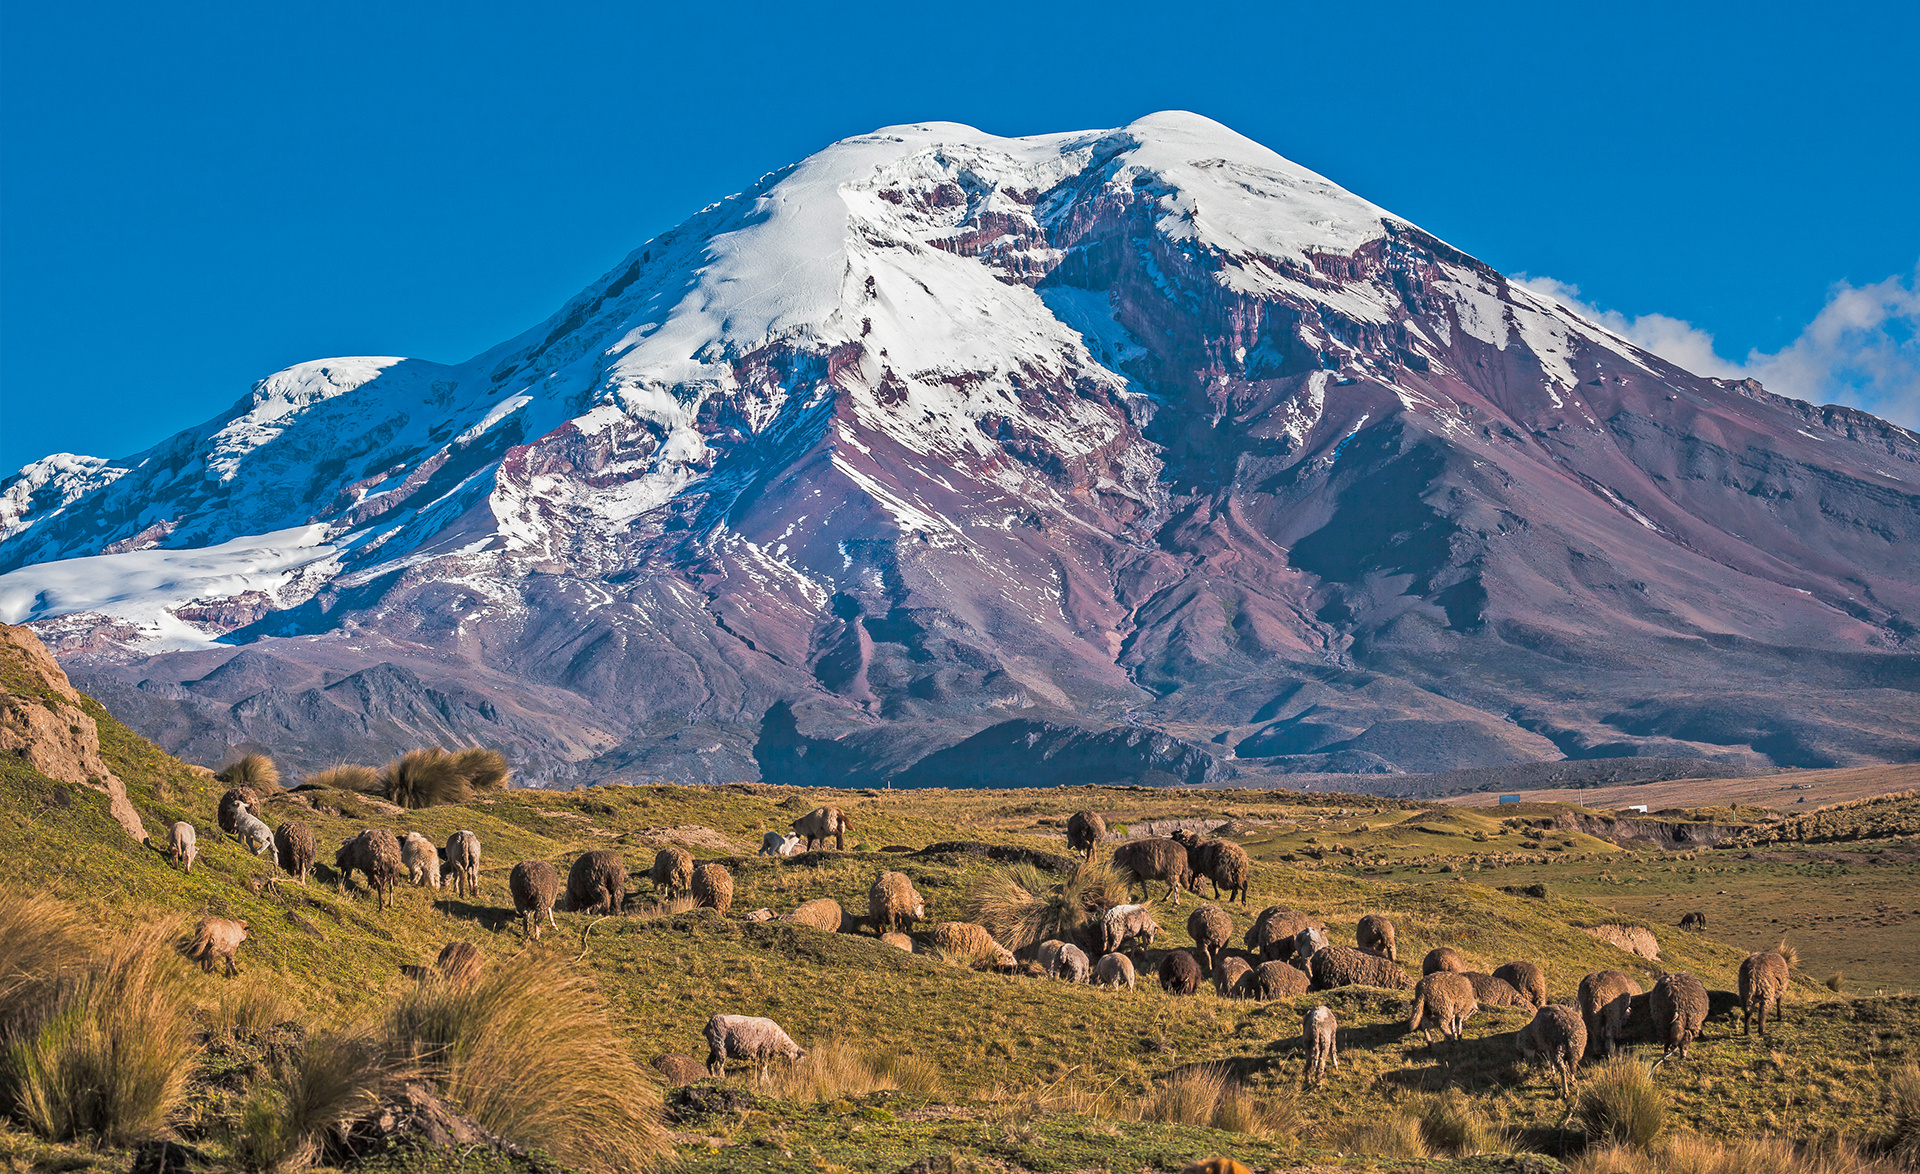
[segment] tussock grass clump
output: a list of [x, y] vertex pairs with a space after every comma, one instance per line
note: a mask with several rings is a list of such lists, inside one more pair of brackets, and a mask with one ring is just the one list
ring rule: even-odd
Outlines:
[[822, 1103], [884, 1090], [899, 1090], [927, 1096], [944, 1095], [944, 1081], [938, 1064], [926, 1058], [891, 1050], [863, 1051], [846, 1039], [836, 1039], [809, 1044], [805, 1057], [797, 1063], [774, 1065], [767, 1086], [754, 1085], [755, 1074], [749, 1072], [738, 1078], [754, 1087], [764, 1087], [781, 1099], [804, 1104]]
[[88, 948], [78, 929], [77, 920], [64, 903], [41, 894], [16, 902], [0, 902], [0, 1040], [14, 1027], [27, 1025], [48, 1008], [62, 980], [78, 974], [88, 964]]
[[897, 1050], [880, 1050], [870, 1057], [876, 1072], [893, 1083], [899, 1090], [921, 1096], [938, 1097], [947, 1095], [943, 1073], [939, 1064], [926, 1056], [917, 1053]]
[[1846, 1142], [1799, 1148], [1787, 1141], [1762, 1138], [1725, 1143], [1691, 1134], [1682, 1134], [1651, 1150], [1622, 1146], [1592, 1147], [1569, 1165], [1573, 1174], [1900, 1174], [1901, 1167], [1865, 1156]]
[[1886, 1145], [1889, 1152], [1908, 1165], [1920, 1168], [1920, 1065], [1910, 1064], [1896, 1070], [1889, 1082], [1888, 1131]]
[[982, 925], [998, 941], [1016, 951], [1053, 939], [1073, 941], [1085, 936], [1090, 922], [1115, 905], [1128, 902], [1128, 891], [1118, 874], [1106, 862], [1080, 863], [1058, 884], [1046, 873], [1028, 863], [990, 872], [976, 880], [962, 900], [962, 919]]
[[1444, 1094], [1424, 1098], [1414, 1106], [1412, 1115], [1418, 1124], [1421, 1137], [1427, 1148], [1436, 1156], [1461, 1157], [1499, 1151], [1505, 1148], [1503, 1135], [1474, 1106], [1460, 1090], [1453, 1089]]
[[228, 764], [215, 774], [215, 780], [232, 788], [249, 787], [259, 791], [277, 790], [281, 774], [272, 758], [264, 754], [250, 753]]
[[303, 786], [364, 793], [374, 793], [380, 789], [380, 773], [371, 767], [354, 764], [342, 764], [305, 776], [302, 781]]
[[1790, 971], [1799, 970], [1799, 956], [1796, 948], [1789, 943], [1786, 939], [1782, 938], [1774, 948], [1773, 952], [1779, 954], [1786, 962]]
[[453, 756], [455, 769], [466, 778], [475, 792], [485, 792], [508, 789], [511, 782], [511, 770], [502, 754], [496, 750], [480, 747], [470, 747], [455, 752]]
[[1348, 1130], [1341, 1143], [1341, 1148], [1357, 1155], [1395, 1159], [1425, 1159], [1432, 1156], [1425, 1139], [1420, 1120], [1404, 1112], [1393, 1112]]
[[473, 791], [469, 779], [458, 770], [456, 758], [437, 746], [409, 751], [390, 763], [380, 774], [377, 793], [402, 808], [411, 809], [463, 803], [472, 799]]
[[174, 948], [179, 919], [159, 919], [122, 936], [80, 973], [39, 989], [46, 996], [42, 1005], [26, 1008], [7, 1036], [4, 1063], [0, 1065], [0, 1097], [27, 1128], [46, 1139], [124, 1146], [162, 1134], [168, 1115], [181, 1103], [194, 1056], [184, 968]]
[[1138, 1120], [1212, 1128], [1261, 1137], [1291, 1132], [1298, 1124], [1298, 1109], [1291, 1100], [1257, 1094], [1245, 1088], [1218, 1065], [1208, 1065], [1182, 1071], [1161, 1082], [1135, 1109]]
[[1588, 1137], [1594, 1142], [1645, 1149], [1659, 1137], [1666, 1124], [1667, 1100], [1647, 1066], [1626, 1056], [1618, 1056], [1591, 1070], [1579, 1091], [1576, 1113]]
[[597, 1173], [649, 1169], [669, 1145], [659, 1123], [658, 1085], [626, 1051], [610, 1022], [602, 994], [591, 980], [554, 959], [531, 958], [495, 967], [471, 984], [423, 983], [405, 995], [388, 1021], [388, 1055], [393, 1062], [416, 1066], [437, 1082], [444, 1094], [491, 1131], [532, 1148], [544, 1149], [562, 1163]]
[[256, 1083], [243, 1107], [231, 1142], [236, 1159], [248, 1170], [292, 1172], [311, 1166], [330, 1132], [358, 1117], [374, 1104], [382, 1088], [399, 1074], [377, 1039], [365, 1034], [333, 1034], [308, 1037], [297, 1054], [279, 1067], [270, 1078]]
[[204, 1018], [211, 1032], [241, 1038], [255, 1038], [274, 1028], [305, 1019], [305, 1009], [285, 991], [283, 981], [248, 977], [236, 982], [224, 982], [217, 987], [213, 1003], [207, 1008]]

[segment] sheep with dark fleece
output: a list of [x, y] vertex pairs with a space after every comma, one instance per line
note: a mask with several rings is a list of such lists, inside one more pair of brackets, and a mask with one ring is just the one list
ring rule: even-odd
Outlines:
[[1219, 951], [1231, 941], [1234, 926], [1231, 916], [1216, 905], [1202, 905], [1189, 916], [1187, 930], [1197, 947], [1198, 957], [1204, 972], [1210, 973], [1214, 968]]
[[710, 1018], [704, 1032], [710, 1050], [707, 1064], [708, 1074], [716, 1078], [723, 1076], [727, 1059], [744, 1060], [757, 1065], [761, 1083], [767, 1079], [771, 1062], [778, 1057], [795, 1063], [806, 1055], [777, 1023], [768, 1018], [716, 1014]]
[[670, 900], [690, 892], [692, 881], [693, 858], [685, 848], [670, 844], [659, 850], [649, 871], [648, 876], [656, 891]]
[[277, 861], [281, 869], [305, 885], [317, 857], [317, 842], [315, 834], [309, 826], [298, 820], [288, 819], [274, 829], [274, 839]]
[[1327, 1068], [1339, 1066], [1336, 1043], [1337, 1020], [1330, 1008], [1320, 1005], [1306, 1012], [1303, 1017], [1303, 1046], [1308, 1056], [1304, 1081], [1313, 1088], [1323, 1084]]
[[339, 877], [338, 888], [344, 894], [352, 873], [357, 870], [363, 873], [369, 887], [376, 895], [380, 909], [391, 908], [393, 890], [406, 873], [398, 842], [391, 831], [384, 828], [365, 829], [346, 843], [336, 852], [334, 864]]
[[1314, 989], [1328, 989], [1351, 985], [1359, 985], [1399, 990], [1409, 989], [1414, 985], [1397, 965], [1381, 956], [1349, 947], [1330, 946], [1315, 953], [1308, 961], [1308, 970]]
[[1522, 960], [1509, 962], [1498, 967], [1493, 972], [1493, 976], [1510, 984], [1524, 996], [1532, 1006], [1538, 1009], [1547, 1005], [1546, 980], [1544, 969], [1535, 962]]
[[1574, 1080], [1587, 1047], [1587, 1033], [1580, 1015], [1574, 1008], [1561, 1005], [1548, 1005], [1538, 1010], [1533, 1020], [1517, 1034], [1516, 1044], [1522, 1060], [1528, 1062], [1541, 1061], [1559, 1075], [1563, 1096], [1570, 1097]]
[[1293, 957], [1295, 936], [1300, 930], [1319, 924], [1302, 913], [1277, 905], [1263, 909], [1243, 939], [1247, 950], [1267, 960], [1283, 960]]
[[1102, 815], [1088, 810], [1074, 812], [1068, 821], [1066, 831], [1067, 844], [1070, 850], [1083, 853], [1087, 861], [1091, 862], [1094, 858], [1097, 847], [1107, 834], [1107, 829]]
[[453, 833], [446, 843], [445, 858], [452, 875], [452, 884], [457, 895], [469, 897], [477, 896], [481, 848], [477, 835], [469, 830], [460, 830]]
[[572, 912], [613, 914], [620, 912], [625, 898], [628, 874], [624, 861], [619, 853], [609, 850], [596, 850], [577, 857], [570, 866], [566, 889], [567, 908]]
[[1091, 976], [1091, 984], [1111, 989], [1133, 989], [1136, 981], [1135, 969], [1130, 959], [1125, 954], [1112, 953], [1103, 955], [1095, 964]]
[[1205, 878], [1212, 885], [1214, 899], [1219, 900], [1222, 889], [1227, 890], [1229, 903], [1237, 897], [1244, 906], [1251, 877], [1251, 862], [1243, 848], [1228, 841], [1201, 838], [1183, 829], [1174, 832], [1171, 838], [1187, 851], [1190, 888], [1197, 893], [1200, 881]]
[[1458, 1042], [1461, 1038], [1465, 1023], [1479, 1008], [1472, 982], [1461, 972], [1439, 971], [1423, 976], [1416, 986], [1408, 1029], [1421, 1029], [1427, 1042], [1431, 1043], [1431, 1029], [1436, 1026], [1441, 1030], [1443, 1037]]
[[1467, 968], [1461, 956], [1451, 948], [1443, 946], [1430, 950], [1423, 959], [1422, 968], [1423, 975], [1444, 971], [1457, 972], [1466, 972]]
[[1472, 984], [1477, 1002], [1484, 1007], [1521, 1007], [1532, 1008], [1531, 1002], [1508, 982], [1485, 973], [1470, 971], [1461, 972]]
[[1790, 960], [1779, 950], [1754, 953], [1743, 960], [1739, 968], [1739, 993], [1743, 1011], [1742, 1034], [1747, 1036], [1757, 1016], [1760, 1035], [1764, 1038], [1767, 1032], [1767, 1012], [1770, 1002], [1774, 1009], [1776, 1022], [1784, 1022], [1782, 999], [1790, 980]]
[[926, 917], [925, 902], [907, 875], [896, 871], [883, 871], [877, 875], [869, 890], [869, 923], [876, 932], [894, 932], [910, 930], [913, 924]]
[[1307, 993], [1311, 985], [1308, 975], [1292, 964], [1276, 960], [1262, 963], [1253, 969], [1240, 980], [1240, 992], [1242, 996], [1264, 1001], [1292, 997]]
[[732, 874], [725, 866], [715, 862], [702, 862], [694, 865], [691, 880], [692, 894], [699, 907], [713, 908], [721, 916], [726, 916], [730, 910], [734, 894], [734, 882]]
[[197, 854], [197, 834], [193, 825], [184, 821], [176, 821], [169, 829], [168, 857], [170, 862], [181, 867], [183, 872], [190, 873]]
[[1174, 840], [1163, 838], [1148, 838], [1124, 843], [1115, 848], [1112, 855], [1113, 866], [1130, 888], [1137, 884], [1146, 898], [1151, 896], [1150, 883], [1156, 881], [1168, 884], [1170, 898], [1175, 905], [1179, 904], [1179, 890], [1187, 886], [1191, 876], [1186, 849]]
[[1221, 958], [1214, 967], [1214, 978], [1216, 991], [1222, 997], [1237, 997], [1242, 993], [1238, 986], [1253, 968], [1249, 962], [1238, 955]]
[[1677, 1050], [1682, 1061], [1686, 1060], [1688, 1043], [1702, 1030], [1709, 1008], [1708, 994], [1704, 984], [1692, 973], [1663, 973], [1653, 987], [1650, 999], [1650, 1013], [1660, 1042], [1664, 1048], [1663, 1058]]
[[1359, 949], [1377, 954], [1391, 961], [1397, 961], [1397, 933], [1391, 921], [1381, 914], [1370, 913], [1360, 918], [1356, 933], [1356, 944]]
[[541, 933], [539, 921], [543, 916], [549, 926], [554, 926], [553, 909], [560, 891], [559, 874], [551, 863], [543, 859], [530, 859], [516, 863], [509, 874], [509, 889], [517, 915], [522, 919], [524, 932], [528, 938], [537, 940]]
[[1577, 1002], [1586, 1030], [1589, 1049], [1600, 1058], [1610, 1056], [1627, 1038], [1631, 1017], [1632, 998], [1641, 993], [1638, 983], [1616, 969], [1589, 973], [1579, 984]]
[[1683, 915], [1678, 924], [1681, 929], [1696, 932], [1704, 932], [1707, 928], [1707, 916], [1702, 912], [1694, 911]]
[[817, 844], [823, 846], [828, 837], [834, 839], [836, 850], [845, 851], [845, 834], [853, 829], [843, 812], [836, 807], [825, 806], [815, 809], [794, 822], [791, 826], [795, 835], [804, 838], [808, 852], [814, 850]]
[[238, 949], [250, 935], [248, 922], [208, 916], [198, 922], [186, 954], [189, 960], [200, 962], [203, 972], [211, 973], [216, 961], [224, 961], [225, 977], [232, 978], [239, 973], [234, 959]]
[[1141, 948], [1150, 950], [1153, 938], [1162, 932], [1146, 904], [1113, 906], [1103, 914], [1101, 925], [1101, 950], [1102, 954], [1120, 951], [1130, 941]]
[[849, 920], [843, 908], [833, 898], [817, 898], [801, 903], [793, 912], [781, 916], [780, 920], [793, 921], [829, 933], [838, 933], [848, 926]]
[[1164, 991], [1178, 995], [1194, 995], [1202, 976], [1199, 963], [1189, 951], [1182, 949], [1170, 952], [1163, 959], [1158, 970], [1159, 983]]

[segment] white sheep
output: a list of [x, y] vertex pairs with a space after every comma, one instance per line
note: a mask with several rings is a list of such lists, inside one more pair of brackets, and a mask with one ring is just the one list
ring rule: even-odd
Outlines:
[[806, 1055], [777, 1023], [769, 1018], [716, 1014], [707, 1023], [704, 1034], [710, 1048], [707, 1064], [709, 1074], [714, 1077], [723, 1076], [727, 1059], [745, 1060], [758, 1065], [760, 1082], [767, 1081], [771, 1060], [781, 1057], [795, 1063]]
[[430, 839], [418, 832], [409, 832], [400, 842], [402, 858], [408, 870], [411, 882], [414, 886], [440, 889], [442, 885], [439, 849]]
[[193, 825], [184, 821], [174, 822], [170, 829], [168, 855], [171, 862], [181, 866], [184, 871], [190, 873], [197, 854], [197, 834]]
[[800, 847], [801, 839], [798, 835], [786, 835], [773, 831], [769, 831], [764, 834], [759, 855], [786, 857], [792, 856]]
[[254, 855], [263, 855], [273, 848], [273, 839], [272, 830], [265, 823], [248, 811], [242, 810], [237, 813], [236, 833], [242, 844]]

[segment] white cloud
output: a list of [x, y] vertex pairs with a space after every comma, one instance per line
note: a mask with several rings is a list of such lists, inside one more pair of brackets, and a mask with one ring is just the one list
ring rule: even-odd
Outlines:
[[1910, 279], [1897, 275], [1861, 288], [1842, 282], [1834, 286], [1823, 309], [1790, 345], [1773, 354], [1752, 350], [1741, 363], [1719, 356], [1711, 333], [1684, 321], [1658, 313], [1633, 317], [1583, 301], [1577, 286], [1548, 277], [1514, 276], [1515, 283], [1554, 300], [1649, 351], [1701, 376], [1756, 379], [1772, 391], [1819, 403], [1839, 403], [1857, 407], [1907, 427], [1920, 427], [1920, 265]]

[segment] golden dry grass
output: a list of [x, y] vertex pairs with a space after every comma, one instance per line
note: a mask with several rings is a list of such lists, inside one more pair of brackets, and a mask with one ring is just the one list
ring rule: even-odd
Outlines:
[[1801, 1147], [1782, 1140], [1761, 1138], [1724, 1142], [1683, 1133], [1652, 1149], [1616, 1146], [1592, 1147], [1569, 1165], [1573, 1174], [1902, 1174], [1901, 1166], [1869, 1157], [1846, 1143]]

